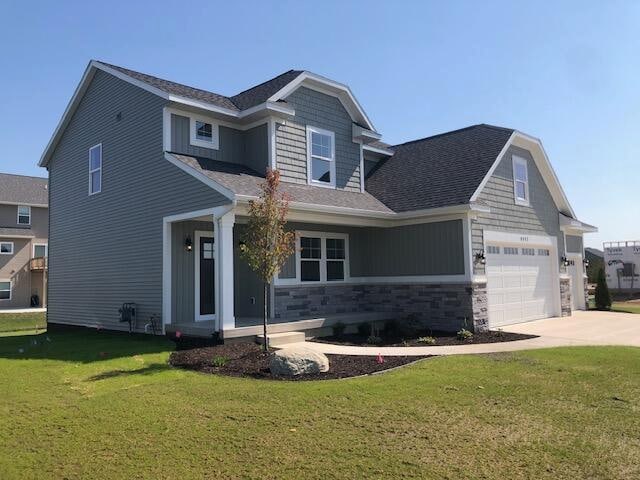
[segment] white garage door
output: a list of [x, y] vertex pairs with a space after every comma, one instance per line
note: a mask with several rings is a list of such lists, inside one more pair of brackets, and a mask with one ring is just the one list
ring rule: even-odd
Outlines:
[[489, 323], [493, 327], [550, 317], [554, 315], [554, 292], [557, 282], [554, 282], [552, 258], [548, 247], [521, 246], [495, 243], [487, 245], [486, 256], [486, 265]]

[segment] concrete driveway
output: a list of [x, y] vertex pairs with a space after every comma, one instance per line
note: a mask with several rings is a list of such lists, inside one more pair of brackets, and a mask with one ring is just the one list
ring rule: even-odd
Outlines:
[[406, 356], [474, 354], [504, 352], [566, 346], [611, 345], [640, 346], [640, 315], [621, 313], [585, 311], [577, 311], [570, 317], [552, 318], [511, 325], [501, 328], [505, 331], [538, 335], [538, 338], [500, 343], [444, 346], [406, 347], [362, 347], [310, 342], [293, 343], [287, 346], [300, 346], [327, 354], [361, 355]]

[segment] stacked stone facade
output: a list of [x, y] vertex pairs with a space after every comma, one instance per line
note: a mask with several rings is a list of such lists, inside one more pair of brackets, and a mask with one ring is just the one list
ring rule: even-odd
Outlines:
[[571, 282], [570, 278], [560, 276], [560, 286], [561, 308], [561, 317], [571, 316], [572, 312], [571, 303]]

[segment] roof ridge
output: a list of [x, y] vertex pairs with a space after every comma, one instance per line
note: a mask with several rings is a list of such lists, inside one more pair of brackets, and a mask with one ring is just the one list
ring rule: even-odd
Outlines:
[[291, 73], [296, 71], [301, 73], [305, 70], [301, 70], [291, 69], [264, 81], [258, 84], [241, 91], [229, 97], [231, 99], [238, 96], [243, 94], [249, 91], [264, 85], [283, 76]]
[[43, 180], [47, 180], [48, 182], [48, 177], [42, 177], [31, 175], [27, 175], [10, 173], [0, 172], [0, 176], [11, 176], [36, 179]]
[[405, 142], [399, 144], [391, 145], [391, 147], [397, 147], [405, 145], [419, 142], [436, 138], [472, 129], [480, 127], [485, 127], [499, 130], [504, 131], [514, 131], [514, 129], [503, 127], [496, 126], [483, 123], [480, 123], [445, 132], [417, 139], [412, 140]]

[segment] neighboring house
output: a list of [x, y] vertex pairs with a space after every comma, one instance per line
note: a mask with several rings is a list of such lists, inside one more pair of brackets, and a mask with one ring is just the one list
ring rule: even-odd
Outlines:
[[288, 227], [296, 231], [297, 249], [273, 283], [268, 304], [273, 331], [311, 330], [338, 321], [350, 323], [414, 316], [436, 329], [455, 330], [463, 326], [476, 330], [545, 317], [564, 315], [585, 306], [582, 234], [596, 229], [577, 220], [539, 140], [516, 130], [479, 125], [395, 146], [386, 145], [348, 86], [306, 71], [292, 70], [234, 96], [227, 97], [92, 60], [40, 161], [50, 172], [52, 257], [50, 264], [48, 321], [119, 329], [118, 308], [124, 302], [136, 303], [140, 331], [153, 314], [162, 321], [163, 330], [209, 335], [216, 332], [226, 339], [257, 334], [262, 308], [261, 283], [239, 256], [249, 201], [256, 198], [267, 167], [281, 171], [282, 189], [292, 197]]
[[0, 310], [21, 308], [41, 307], [46, 305], [46, 282], [48, 247], [48, 194], [47, 179], [43, 178], [4, 174], [0, 174]]
[[585, 247], [585, 258], [588, 263], [586, 270], [589, 283], [597, 283], [597, 276], [600, 269], [604, 269], [604, 252], [598, 249], [587, 247]]

